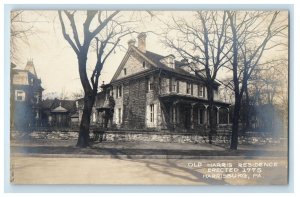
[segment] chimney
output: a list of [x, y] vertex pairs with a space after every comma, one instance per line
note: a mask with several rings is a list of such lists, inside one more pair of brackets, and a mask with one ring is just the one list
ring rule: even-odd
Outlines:
[[146, 37], [147, 37], [145, 33], [143, 32], [139, 34], [138, 37], [138, 49], [144, 53], [146, 52]]
[[181, 60], [181, 63], [185, 65], [188, 64], [188, 59], [184, 58]]
[[128, 48], [131, 46], [135, 46], [135, 44], [136, 40], [134, 39], [130, 39], [128, 42]]

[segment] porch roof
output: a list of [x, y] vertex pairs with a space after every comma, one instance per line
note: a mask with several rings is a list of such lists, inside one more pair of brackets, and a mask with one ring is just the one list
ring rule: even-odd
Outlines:
[[[174, 102], [188, 104], [192, 104], [194, 103], [199, 104], [203, 104], [208, 105], [208, 100], [206, 99], [201, 98], [187, 95], [169, 94], [165, 95], [161, 95], [159, 97], [163, 100], [161, 101], [168, 102]], [[216, 106], [223, 107], [228, 107], [232, 104], [229, 103], [226, 103], [221, 101], [214, 101], [214, 103]]]

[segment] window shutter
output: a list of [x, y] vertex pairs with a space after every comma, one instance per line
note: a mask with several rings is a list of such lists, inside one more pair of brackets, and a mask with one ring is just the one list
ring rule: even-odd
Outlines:
[[157, 106], [155, 103], [153, 106], [153, 122], [155, 127], [157, 123], [157, 113], [156, 115], [157, 109], [156, 110]]
[[170, 78], [169, 81], [169, 91], [172, 92], [172, 78]]
[[187, 81], [186, 84], [186, 91], [187, 95], [189, 92], [188, 88], [190, 87], [188, 87], [189, 85]]
[[206, 87], [204, 86], [202, 86], [203, 90], [203, 97], [207, 96], [206, 95]]
[[177, 90], [176, 90], [178, 94], [179, 92], [179, 81], [177, 79]]
[[191, 95], [193, 95], [193, 83], [191, 83], [190, 87], [191, 85]]

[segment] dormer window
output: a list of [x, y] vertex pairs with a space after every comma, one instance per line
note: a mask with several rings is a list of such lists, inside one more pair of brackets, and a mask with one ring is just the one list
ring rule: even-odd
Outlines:
[[124, 75], [127, 75], [127, 71], [125, 67], [123, 70], [124, 71]]
[[168, 59], [169, 63], [168, 64], [169, 66], [169, 67], [174, 69], [175, 67], [174, 58], [173, 57], [169, 57], [169, 61]]
[[160, 62], [164, 64], [166, 66], [170, 68], [173, 68], [174, 70], [175, 66], [175, 56], [171, 54], [167, 56], [160, 60]]

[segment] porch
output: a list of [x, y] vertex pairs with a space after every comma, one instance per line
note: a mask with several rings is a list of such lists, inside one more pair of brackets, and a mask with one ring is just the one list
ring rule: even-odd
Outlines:
[[[203, 132], [208, 131], [210, 126], [209, 119], [209, 115], [210, 111], [208, 101], [204, 99], [195, 98], [186, 96], [178, 95], [169, 95], [160, 97], [161, 104], [163, 113], [166, 120], [165, 123], [170, 125], [167, 126], [175, 131], [192, 132]], [[224, 132], [231, 127], [230, 118], [230, 113], [229, 108], [230, 104], [218, 101], [215, 101], [214, 106], [213, 112], [214, 116], [213, 121], [215, 122], [218, 131], [225, 130], [221, 132]]]

